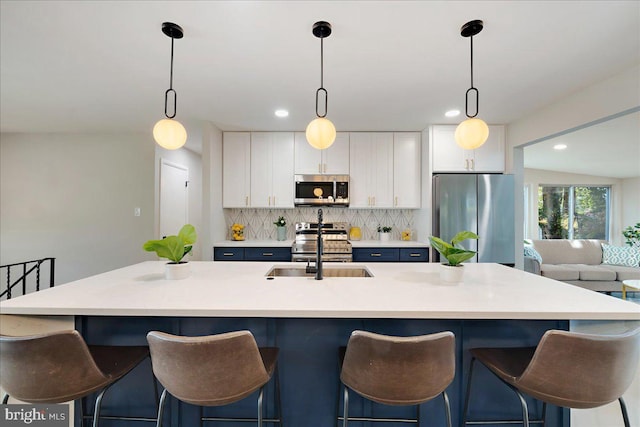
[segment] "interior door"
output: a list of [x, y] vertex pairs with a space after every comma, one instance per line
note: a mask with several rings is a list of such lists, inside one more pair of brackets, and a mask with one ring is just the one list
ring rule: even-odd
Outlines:
[[184, 166], [161, 159], [160, 178], [160, 204], [159, 225], [160, 237], [177, 234], [182, 226], [188, 223], [188, 168]]

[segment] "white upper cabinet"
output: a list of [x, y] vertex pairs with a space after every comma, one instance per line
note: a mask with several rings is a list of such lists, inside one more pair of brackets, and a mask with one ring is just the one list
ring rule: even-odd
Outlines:
[[294, 136], [293, 132], [251, 132], [251, 169], [250, 180], [251, 184], [250, 195], [250, 206], [255, 207], [277, 207], [284, 208], [293, 207], [294, 191]]
[[393, 184], [394, 168], [393, 156], [394, 152], [393, 141], [393, 133], [383, 132], [355, 132], [350, 134], [350, 185], [349, 189], [350, 207], [355, 208], [393, 208]]
[[308, 143], [304, 132], [295, 132], [295, 174], [304, 174], [308, 175], [315, 174], [349, 175], [349, 133], [345, 132], [338, 132], [334, 143], [328, 148], [324, 150], [319, 150], [314, 148]]
[[393, 134], [393, 168], [394, 172], [393, 179], [394, 196], [393, 201], [393, 207], [398, 208], [417, 209], [421, 207], [421, 140], [420, 133], [416, 132], [397, 132]]
[[223, 138], [223, 208], [240, 208], [250, 206], [250, 157], [251, 135], [249, 132], [225, 132]]
[[456, 144], [454, 136], [457, 125], [433, 125], [431, 129], [431, 142], [433, 158], [433, 172], [498, 172], [503, 173], [505, 169], [505, 136], [504, 125], [489, 125], [489, 136], [486, 142], [476, 150], [464, 150]]

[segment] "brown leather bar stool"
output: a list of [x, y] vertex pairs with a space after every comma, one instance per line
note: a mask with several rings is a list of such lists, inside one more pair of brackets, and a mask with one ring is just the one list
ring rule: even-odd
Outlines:
[[[343, 416], [338, 418], [343, 420], [343, 427], [347, 426], [349, 421], [407, 422], [420, 424], [419, 405], [442, 394], [444, 402], [447, 425], [451, 427], [450, 407], [446, 389], [455, 377], [455, 338], [453, 332], [444, 332], [427, 335], [407, 337], [390, 336], [357, 330], [352, 333], [347, 345], [341, 370], [340, 380], [344, 386], [343, 399]], [[365, 398], [380, 404], [400, 406], [417, 406], [417, 418], [395, 418], [349, 417], [349, 389]]]
[[[159, 381], [165, 388], [161, 396], [158, 410], [157, 427], [162, 426], [162, 415], [167, 393], [184, 402], [200, 406], [224, 406], [241, 400], [258, 391], [257, 402], [257, 418], [229, 418], [201, 417], [201, 421], [256, 421], [259, 427], [266, 423], [277, 423], [282, 426], [282, 415], [277, 367], [278, 347], [258, 347], [253, 335], [248, 331], [239, 331], [207, 336], [190, 337], [178, 336], [152, 330], [147, 336], [150, 348], [153, 371]], [[278, 417], [270, 419], [263, 418], [263, 395], [264, 387], [275, 375], [275, 395]]]
[[[493, 424], [497, 421], [469, 421], [467, 418], [474, 362], [478, 360], [516, 393], [521, 403], [522, 411], [522, 420], [500, 420], [504, 423], [521, 423], [526, 427], [531, 423], [544, 423], [547, 404], [571, 408], [594, 408], [619, 400], [625, 427], [630, 426], [625, 404], [622, 396], [633, 380], [640, 358], [640, 329], [617, 335], [597, 335], [555, 330], [550, 330], [545, 333], [537, 347], [523, 348], [476, 348], [470, 350], [472, 357], [466, 394], [463, 421], [463, 425]], [[541, 420], [529, 420], [528, 408], [523, 393], [543, 402]]]
[[[149, 348], [145, 346], [88, 346], [78, 332], [74, 330], [27, 336], [0, 336], [0, 383], [7, 394], [3, 397], [3, 404], [7, 404], [9, 396], [28, 403], [61, 403], [83, 398], [95, 392], [99, 392], [96, 399], [92, 426], [97, 427], [100, 414], [102, 399], [107, 389], [143, 361], [149, 354]], [[140, 417], [104, 417], [128, 420], [133, 419], [151, 421], [156, 419], [144, 419]]]

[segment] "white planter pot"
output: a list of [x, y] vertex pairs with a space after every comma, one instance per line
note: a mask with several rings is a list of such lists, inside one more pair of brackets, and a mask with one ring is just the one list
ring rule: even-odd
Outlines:
[[191, 272], [191, 267], [188, 262], [174, 263], [165, 263], [165, 278], [168, 280], [177, 280], [184, 279], [190, 276]]
[[380, 231], [379, 236], [380, 241], [389, 241], [391, 233], [387, 233], [381, 232]]
[[449, 266], [441, 263], [440, 270], [440, 279], [445, 282], [458, 283], [463, 281], [464, 269], [464, 265], [454, 266]]

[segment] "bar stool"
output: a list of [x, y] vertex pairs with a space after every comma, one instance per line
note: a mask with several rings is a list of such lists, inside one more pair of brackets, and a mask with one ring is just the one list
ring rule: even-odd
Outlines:
[[[500, 420], [504, 423], [521, 423], [526, 427], [531, 423], [544, 423], [547, 404], [571, 408], [595, 408], [619, 400], [625, 427], [630, 426], [625, 404], [622, 395], [630, 386], [640, 359], [640, 329], [622, 334], [605, 336], [556, 330], [550, 330], [545, 333], [537, 347], [523, 348], [476, 348], [470, 350], [472, 357], [466, 394], [463, 421], [463, 425], [493, 424], [497, 421], [467, 421], [474, 362], [478, 360], [515, 392], [520, 401], [522, 410], [522, 420]], [[541, 420], [529, 420], [528, 408], [523, 393], [543, 402]]]
[[[444, 332], [427, 335], [407, 337], [390, 336], [356, 330], [351, 335], [347, 345], [341, 370], [340, 380], [344, 387], [343, 398], [343, 416], [336, 419], [343, 421], [343, 427], [347, 427], [349, 421], [407, 422], [420, 424], [420, 405], [442, 394], [444, 402], [447, 425], [451, 427], [451, 418], [449, 401], [446, 390], [455, 375], [455, 340], [453, 332]], [[396, 418], [349, 417], [349, 389], [365, 398], [380, 404], [400, 406], [417, 406], [417, 418]]]
[[[10, 396], [21, 401], [32, 403], [61, 403], [83, 398], [98, 391], [93, 417], [93, 426], [98, 427], [103, 396], [109, 387], [118, 381], [149, 356], [149, 348], [145, 346], [103, 346], [87, 345], [81, 335], [75, 329], [28, 336], [0, 336], [0, 383], [6, 393], [1, 403], [6, 404]], [[139, 417], [107, 417], [125, 420], [144, 420]], [[156, 419], [145, 419], [150, 422]]]
[[[156, 331], [152, 331], [147, 334], [154, 373], [164, 388], [159, 404], [157, 422], [158, 427], [162, 426], [162, 417], [165, 401], [168, 393], [181, 401], [200, 406], [224, 406], [241, 400], [258, 391], [257, 402], [257, 418], [229, 418], [201, 417], [201, 421], [210, 421], [221, 420], [233, 422], [257, 421], [259, 427], [266, 423], [276, 423], [282, 425], [282, 415], [277, 367], [278, 347], [258, 347], [253, 335], [248, 331], [238, 331], [214, 335], [193, 337], [178, 336]], [[275, 395], [278, 417], [269, 419], [263, 417], [263, 395], [264, 387], [275, 375]]]

